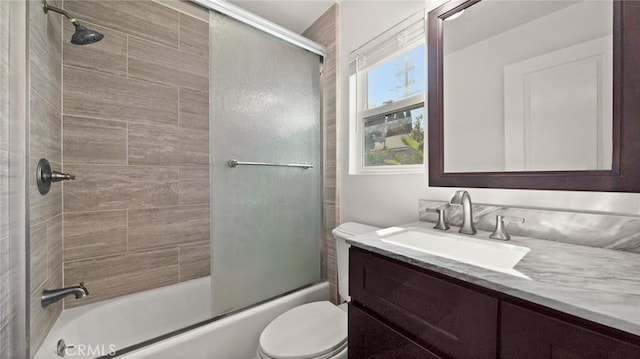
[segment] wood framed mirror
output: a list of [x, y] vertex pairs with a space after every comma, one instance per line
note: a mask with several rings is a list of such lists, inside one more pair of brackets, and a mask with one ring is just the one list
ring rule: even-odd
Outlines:
[[[559, 1], [554, 6], [552, 2], [528, 1], [452, 0], [431, 11], [428, 16], [428, 89], [429, 187], [459, 187], [622, 192], [640, 192], [640, 1]], [[568, 23], [570, 17], [590, 13], [608, 15], [604, 25], [585, 17], [580, 20], [585, 26], [608, 27], [608, 34], [598, 33], [598, 29], [583, 31], [579, 25]], [[494, 59], [506, 53], [510, 49], [521, 51], [500, 63]], [[449, 23], [465, 21], [464, 31], [456, 31]], [[563, 28], [568, 36], [576, 38], [561, 46]], [[609, 55], [595, 54], [593, 48], [608, 48]], [[543, 22], [552, 18], [558, 19], [558, 29]], [[559, 55], [571, 54], [559, 65], [555, 62]], [[607, 6], [604, 12], [598, 9], [582, 9], [586, 6]], [[536, 6], [529, 9], [504, 8], [504, 6]], [[538, 43], [548, 47], [530, 52]], [[579, 83], [568, 85], [571, 77], [579, 79]], [[577, 93], [589, 93], [578, 100], [574, 102]], [[486, 95], [492, 87], [502, 92]], [[549, 162], [539, 163], [538, 158], [548, 158]], [[526, 36], [540, 36], [537, 42]], [[583, 34], [591, 32], [592, 38], [584, 38]], [[461, 122], [457, 119], [474, 119], [469, 122]], [[484, 26], [490, 17], [491, 24]], [[551, 6], [543, 9], [540, 4]]]

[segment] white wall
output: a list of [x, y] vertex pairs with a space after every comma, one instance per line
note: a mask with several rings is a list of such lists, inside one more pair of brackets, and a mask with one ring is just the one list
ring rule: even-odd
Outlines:
[[[339, 102], [340, 106], [338, 147], [341, 176], [340, 180], [341, 188], [341, 222], [350, 221], [357, 221], [380, 226], [390, 226], [418, 220], [417, 205], [418, 199], [448, 200], [457, 188], [441, 188], [427, 187], [427, 174], [377, 175], [348, 175], [349, 125], [348, 106], [348, 54], [361, 45], [425, 6], [424, 1], [343, 1], [340, 6], [340, 81]], [[562, 209], [576, 211], [593, 211], [640, 215], [640, 194], [564, 191], [504, 190], [497, 189], [469, 189], [474, 202], [518, 206]], [[429, 9], [435, 7], [429, 2]]]

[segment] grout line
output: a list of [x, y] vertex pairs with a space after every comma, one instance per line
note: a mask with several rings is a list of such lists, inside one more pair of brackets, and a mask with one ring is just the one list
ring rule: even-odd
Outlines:
[[172, 249], [179, 249], [180, 243], [176, 243], [174, 244], [170, 244], [154, 247], [136, 249], [132, 251], [127, 250], [127, 252], [115, 253], [116, 254], [101, 255], [83, 258], [76, 259], [68, 261], [67, 263], [76, 263], [90, 261], [90, 260], [105, 259], [115, 257], [119, 257], [126, 256], [132, 254], [148, 253], [151, 252], [167, 250]]
[[[107, 72], [103, 72], [98, 70], [72, 65], [65, 64], [62, 66], [86, 72], [90, 72], [96, 74], [104, 76], [116, 78], [121, 80], [126, 79], [131, 81], [140, 83], [145, 84], [149, 86], [154, 86], [161, 87], [167, 89], [174, 89], [178, 88], [175, 85], [167, 84], [160, 82], [156, 82], [149, 80], [131, 77], [124, 77], [123, 75], [119, 75]], [[201, 90], [195, 90], [201, 92]]]
[[[160, 127], [175, 129], [179, 127], [177, 125], [162, 124], [158, 124], [151, 122], [134, 121], [128, 120], [116, 119], [91, 116], [71, 114], [64, 114], [63, 112], [62, 116], [73, 117], [85, 119], [89, 120], [110, 121], [122, 123], [130, 123], [136, 125], [146, 125]], [[207, 130], [196, 128], [186, 128], [189, 129], [205, 131]]]
[[[159, 168], [157, 167], [163, 168], [180, 169], [178, 168], [195, 169], [200, 169], [209, 168], [209, 164], [182, 164], [176, 165], [154, 164], [133, 164], [129, 165], [123, 164], [112, 164], [106, 163], [102, 164], [98, 163], [87, 163], [73, 162], [68, 165], [77, 166], [86, 166], [93, 167], [91, 166], [110, 167], [132, 167], [145, 168], [150, 167]], [[40, 157], [29, 157], [33, 160], [36, 161], [40, 159]], [[53, 164], [59, 164], [59, 162], [53, 161], [49, 161]], [[192, 179], [200, 178], [204, 178], [202, 177], [195, 177]]]
[[[141, 208], [126, 208], [116, 209], [98, 210], [76, 211], [65, 212], [65, 214], [73, 215], [90, 214], [97, 214], [107, 212], [133, 211], [165, 209], [181, 208], [198, 207], [206, 207], [210, 204], [202, 202], [204, 203], [180, 204], [164, 206], [153, 207]], [[40, 222], [32, 224], [35, 225], [41, 224], [44, 222]]]

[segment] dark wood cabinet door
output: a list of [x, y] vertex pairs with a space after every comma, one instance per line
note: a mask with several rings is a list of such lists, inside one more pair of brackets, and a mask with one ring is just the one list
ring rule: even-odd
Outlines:
[[395, 330], [369, 315], [352, 304], [349, 305], [348, 348], [348, 359], [443, 359], [407, 338], [402, 335]]
[[498, 315], [498, 299], [463, 287], [434, 275], [429, 271], [352, 247], [350, 251], [350, 293], [352, 300], [382, 318], [401, 333], [415, 339], [420, 345], [452, 358], [465, 359], [495, 359], [497, 355]]
[[501, 326], [501, 359], [636, 359], [640, 358], [640, 347], [555, 318], [550, 317], [503, 301], [502, 307]]

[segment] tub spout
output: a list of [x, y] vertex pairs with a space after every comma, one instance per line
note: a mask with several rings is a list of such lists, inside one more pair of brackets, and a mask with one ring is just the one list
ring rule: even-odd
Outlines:
[[75, 298], [78, 299], [89, 295], [88, 289], [84, 286], [84, 282], [80, 282], [79, 286], [74, 286], [63, 288], [51, 290], [44, 290], [41, 299], [41, 303], [42, 307], [45, 307], [60, 300], [61, 299], [69, 295], [75, 295]]

